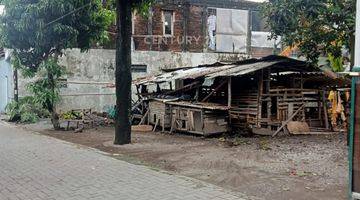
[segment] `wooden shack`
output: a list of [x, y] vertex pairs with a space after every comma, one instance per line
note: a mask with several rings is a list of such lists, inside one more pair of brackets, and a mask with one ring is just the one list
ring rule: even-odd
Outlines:
[[[184, 95], [191, 96], [191, 100], [184, 102], [176, 102], [166, 103], [170, 106], [161, 105], [161, 110], [168, 110], [171, 116], [170, 129], [205, 134], [230, 130], [238, 132], [266, 133], [274, 135], [280, 132], [289, 132], [287, 125], [294, 121], [305, 126], [308, 131], [330, 130], [326, 98], [330, 90], [342, 87], [348, 87], [350, 83], [347, 79], [329, 71], [322, 70], [306, 62], [279, 56], [269, 56], [261, 59], [250, 59], [229, 64], [219, 63], [211, 65], [177, 69], [155, 76], [147, 77], [133, 81], [138, 87], [154, 84], [160, 89], [162, 84], [168, 84], [176, 81], [181, 83], [179, 87], [170, 92], [166, 89], [166, 94], [170, 94], [177, 98]], [[210, 132], [206, 129], [211, 123], [204, 121], [209, 116], [209, 122], [216, 121], [226, 119], [228, 128], [223, 127], [209, 128], [215, 131]], [[217, 107], [219, 112], [208, 112], [211, 107]], [[198, 129], [194, 124], [200, 124], [203, 129]], [[162, 90], [158, 90], [155, 95], [159, 94]], [[147, 96], [151, 96], [155, 93], [148, 93]], [[211, 103], [213, 106], [204, 106]]]
[[224, 133], [229, 132], [228, 115], [228, 107], [209, 103], [194, 103], [182, 101], [176, 102], [168, 102], [165, 104], [169, 105], [169, 109], [171, 114], [170, 119], [172, 123], [170, 132], [174, 131], [174, 130], [207, 136], [215, 134]]
[[231, 124], [234, 129], [249, 129], [257, 133], [272, 132], [276, 133], [279, 128], [283, 129], [282, 124], [294, 121], [304, 122], [313, 130], [330, 130], [329, 120], [327, 113], [327, 95], [329, 91], [338, 84], [344, 84], [334, 80], [332, 84], [327, 82], [333, 79], [325, 76], [322, 72], [314, 73], [301, 72], [283, 73], [279, 72], [277, 68], [273, 67], [265, 70], [261, 70], [253, 75], [247, 75], [240, 77], [236, 77], [232, 78], [232, 93], [230, 115], [230, 120]]
[[149, 101], [148, 106], [148, 120], [149, 124], [153, 124], [151, 125], [162, 127], [163, 131], [164, 130], [171, 127], [171, 110], [169, 109], [169, 105], [165, 104], [167, 103], [165, 102], [170, 100], [162, 99], [153, 99]]

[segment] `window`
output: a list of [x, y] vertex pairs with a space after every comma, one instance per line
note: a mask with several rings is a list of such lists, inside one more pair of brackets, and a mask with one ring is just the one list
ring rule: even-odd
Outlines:
[[260, 12], [258, 11], [254, 11], [252, 12], [251, 13], [252, 31], [264, 32], [268, 32], [269, 30], [266, 26], [265, 19], [261, 17]]
[[134, 12], [132, 12], [132, 32], [133, 36], [135, 33], [135, 29], [136, 17], [136, 13]]
[[147, 66], [145, 65], [132, 65], [131, 67], [131, 71], [134, 73], [147, 73]]
[[62, 88], [68, 88], [67, 79], [64, 79], [60, 78], [59, 77], [58, 82], [60, 82], [59, 87]]
[[163, 27], [164, 35], [173, 35], [173, 22], [174, 20], [173, 11], [163, 11]]

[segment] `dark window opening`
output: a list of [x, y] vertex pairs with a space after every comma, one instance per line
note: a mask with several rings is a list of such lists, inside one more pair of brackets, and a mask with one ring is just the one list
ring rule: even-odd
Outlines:
[[173, 11], [163, 11], [163, 15], [164, 31], [164, 35], [173, 35]]
[[251, 17], [252, 31], [267, 32], [269, 32], [269, 30], [266, 26], [266, 22], [264, 18], [263, 19], [259, 11], [252, 11], [251, 13]]
[[271, 97], [271, 116], [276, 119], [277, 117], [277, 112], [278, 108], [277, 101], [277, 97]]
[[131, 71], [135, 73], [147, 73], [147, 65], [132, 65], [131, 67]]
[[266, 101], [262, 101], [261, 104], [261, 118], [267, 118], [268, 114], [267, 113], [268, 109], [267, 111], [267, 102]]
[[186, 128], [186, 121], [182, 120], [181, 123], [181, 128], [184, 129]]
[[62, 88], [68, 88], [68, 86], [67, 79], [58, 79], [59, 84], [60, 82], [59, 87]]

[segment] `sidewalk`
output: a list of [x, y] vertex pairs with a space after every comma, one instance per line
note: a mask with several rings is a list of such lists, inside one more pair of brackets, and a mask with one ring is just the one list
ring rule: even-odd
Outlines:
[[68, 143], [52, 138], [31, 133], [25, 131], [0, 122], [0, 199], [49, 200], [54, 199], [65, 200], [96, 199], [103, 200], [122, 199], [130, 200], [153, 199], [157, 200], [194, 199], [200, 200], [217, 199], [242, 199], [240, 194], [231, 193], [220, 188], [200, 181], [180, 176], [173, 175], [163, 172], [156, 171], [147, 167], [132, 164], [112, 158], [99, 151]]

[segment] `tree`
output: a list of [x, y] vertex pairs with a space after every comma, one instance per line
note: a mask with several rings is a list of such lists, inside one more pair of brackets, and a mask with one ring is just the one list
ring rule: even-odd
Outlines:
[[[112, 22], [113, 15], [111, 11], [103, 8], [101, 0], [34, 0], [30, 1], [16, 0], [3, 0], [2, 3], [6, 9], [5, 13], [0, 19], [1, 42], [3, 46], [14, 50], [15, 57], [19, 60], [22, 68], [28, 76], [35, 76], [36, 72], [41, 68], [46, 69], [48, 73], [45, 82], [37, 82], [47, 89], [52, 94], [56, 94], [56, 77], [60, 74], [52, 74], [60, 71], [53, 68], [59, 67], [56, 62], [64, 49], [77, 47], [83, 50], [87, 50], [99, 40], [106, 32], [107, 28]], [[44, 100], [46, 102], [44, 106], [47, 107], [52, 114], [52, 121], [55, 129], [59, 129], [58, 117], [56, 113], [54, 96]], [[34, 87], [31, 89], [41, 92], [41, 89]]]
[[122, 145], [123, 144], [129, 144], [131, 141], [131, 123], [130, 119], [131, 111], [131, 80], [132, 82], [131, 73], [131, 43], [132, 21], [132, 16], [131, 11], [135, 9], [140, 13], [144, 13], [148, 12], [150, 5], [151, 7], [152, 0], [135, 0], [131, 1], [125, 0], [116, 0], [117, 24], [116, 61], [115, 77], [116, 79], [115, 83], [116, 91], [116, 108], [115, 131], [115, 135], [114, 144]]
[[262, 4], [262, 9], [263, 17], [267, 19], [267, 24], [271, 31], [270, 39], [275, 39], [281, 36], [284, 44], [288, 46], [297, 46], [301, 54], [316, 65], [320, 56], [326, 56], [335, 71], [341, 71], [342, 65], [342, 51], [344, 47], [350, 51], [353, 44], [353, 34], [355, 30], [355, 0], [295, 0], [271, 0]]

